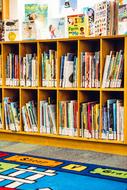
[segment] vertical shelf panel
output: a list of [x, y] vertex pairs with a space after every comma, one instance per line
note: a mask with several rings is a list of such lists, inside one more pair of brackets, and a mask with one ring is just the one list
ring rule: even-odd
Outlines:
[[125, 37], [124, 48], [124, 130], [125, 142], [127, 145], [127, 118], [125, 114], [127, 113], [127, 37]]

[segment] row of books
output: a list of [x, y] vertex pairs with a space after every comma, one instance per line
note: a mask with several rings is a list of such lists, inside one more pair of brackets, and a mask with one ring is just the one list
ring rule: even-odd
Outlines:
[[10, 52], [7, 56], [6, 67], [6, 85], [9, 86], [19, 86], [19, 56], [15, 54], [11, 53]]
[[2, 56], [0, 54], [0, 87], [2, 84]]
[[3, 101], [4, 105], [4, 110], [5, 122], [5, 126], [6, 130], [19, 131], [20, 129], [19, 125], [20, 126], [19, 108], [18, 103], [13, 101], [14, 100], [10, 97], [5, 97]]
[[109, 55], [106, 55], [106, 59], [105, 62], [103, 75], [102, 86], [104, 88], [109, 87], [113, 88], [111, 87], [121, 87], [123, 78], [124, 63], [124, 59], [123, 50], [121, 50], [116, 52], [111, 50]]
[[116, 99], [109, 99], [105, 102], [107, 103], [103, 105], [102, 112], [102, 130], [100, 127], [100, 106], [96, 101], [90, 102], [86, 102], [81, 104], [81, 128], [80, 135], [83, 137], [87, 138], [104, 139], [113, 140], [124, 141], [124, 108], [122, 100]]
[[[81, 103], [80, 112], [80, 136], [84, 138], [105, 139], [109, 140], [113, 140], [124, 141], [124, 108], [122, 100], [118, 99], [108, 99], [102, 108], [102, 128], [100, 128], [100, 105], [97, 101], [87, 102]], [[74, 136], [78, 136], [78, 122], [77, 124], [78, 118], [78, 105], [76, 100], [72, 100], [68, 101], [59, 101], [59, 134], [62, 135]], [[55, 134], [57, 133], [56, 120], [56, 104], [48, 100], [40, 101], [40, 133]], [[20, 119], [19, 114], [18, 103], [13, 101], [11, 97], [5, 97], [3, 102], [4, 104], [5, 128], [6, 130], [19, 131]], [[35, 102], [33, 100], [28, 102], [22, 107], [22, 111], [23, 127], [25, 132], [38, 132], [37, 121], [37, 111]], [[0, 103], [0, 128], [2, 128], [2, 103]]]
[[48, 100], [48, 101], [46, 100], [42, 100], [44, 101], [40, 101], [40, 133], [55, 134], [56, 134], [57, 129], [56, 128], [56, 104], [53, 103]]
[[22, 114], [24, 129], [25, 132], [36, 132], [38, 131], [37, 124], [37, 112], [35, 104], [35, 103], [33, 100], [28, 102], [22, 107]]
[[37, 67], [37, 57], [35, 53], [33, 54], [26, 54], [26, 56], [21, 58], [20, 63], [20, 85], [23, 86], [38, 86], [38, 82]]
[[100, 107], [99, 103], [98, 103], [95, 101], [91, 102], [86, 102], [81, 104], [81, 132], [80, 132], [82, 137], [89, 138], [93, 138], [97, 139], [99, 138], [100, 124]]
[[104, 106], [103, 104], [102, 113], [103, 122], [102, 129], [102, 139], [106, 139], [122, 141], [124, 140], [124, 108], [122, 100], [116, 99], [109, 99]]
[[81, 79], [81, 87], [89, 88], [93, 87], [92, 88], [96, 87], [96, 88], [100, 87], [100, 52], [81, 52], [81, 75], [80, 73]]
[[54, 50], [50, 49], [47, 54], [47, 52], [45, 52], [41, 55], [42, 59], [42, 86], [45, 87], [56, 87], [56, 70], [57, 54], [55, 53], [58, 53]]
[[77, 77], [78, 61], [77, 56], [73, 53], [68, 53], [65, 55], [61, 56], [60, 74], [60, 87], [77, 87]]
[[2, 103], [0, 103], [0, 129], [2, 129], [2, 122], [3, 124], [2, 119]]
[[78, 136], [78, 128], [77, 130], [78, 122], [78, 104], [76, 100], [72, 100], [68, 101], [60, 101], [59, 104], [59, 134], [61, 135], [74, 136]]

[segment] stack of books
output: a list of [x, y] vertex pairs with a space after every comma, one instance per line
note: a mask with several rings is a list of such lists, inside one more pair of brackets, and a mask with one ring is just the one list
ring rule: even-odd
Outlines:
[[45, 87], [56, 87], [56, 66], [57, 52], [54, 50], [50, 49], [48, 53], [44, 52], [42, 55], [42, 86]]
[[81, 87], [89, 88], [93, 88], [96, 87], [96, 88], [100, 87], [100, 52], [81, 52], [81, 75], [80, 73], [81, 79]]
[[9, 53], [7, 57], [6, 66], [6, 85], [9, 86], [19, 86], [19, 57], [18, 55], [13, 53]]
[[42, 100], [44, 101], [40, 101], [40, 133], [55, 134], [56, 134], [56, 105], [51, 103], [46, 100]]
[[60, 130], [59, 132], [61, 135], [76, 136], [78, 135], [78, 128], [77, 130], [78, 122], [77, 124], [78, 118], [78, 104], [76, 100], [72, 100], [68, 101], [60, 101], [59, 104], [59, 122]]
[[108, 139], [113, 140], [124, 141], [124, 108], [122, 100], [116, 99], [108, 99], [105, 105], [103, 105], [102, 112], [103, 123], [102, 134], [102, 139]]
[[4, 103], [4, 110], [5, 122], [5, 126], [6, 130], [17, 131], [21, 130], [20, 129], [19, 125], [20, 126], [19, 108], [18, 103], [13, 101], [11, 97], [5, 97], [3, 101]]
[[104, 68], [102, 84], [102, 88], [107, 88], [109, 87], [114, 88], [112, 87], [118, 88], [122, 86], [123, 75], [124, 63], [124, 59], [123, 50], [121, 50], [117, 52], [111, 51], [110, 50], [110, 55], [107, 55], [106, 58]]
[[25, 132], [36, 132], [38, 131], [37, 124], [37, 113], [34, 101], [32, 101], [34, 100], [30, 101], [23, 106], [22, 109], [22, 114], [24, 129]]
[[61, 59], [60, 74], [60, 87], [77, 87], [77, 72], [78, 64], [78, 60], [75, 54], [73, 53], [67, 53], [67, 54], [62, 56]]
[[85, 138], [93, 138], [97, 139], [99, 138], [100, 126], [100, 104], [99, 104], [95, 101], [91, 102], [89, 102], [81, 103], [81, 130], [80, 135]]
[[38, 86], [38, 82], [37, 67], [37, 58], [36, 53], [32, 54], [26, 54], [26, 56], [21, 58], [20, 63], [20, 85], [22, 86], [33, 87]]

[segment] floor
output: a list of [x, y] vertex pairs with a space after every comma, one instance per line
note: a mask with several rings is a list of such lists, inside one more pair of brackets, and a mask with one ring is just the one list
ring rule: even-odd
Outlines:
[[30, 155], [47, 157], [59, 159], [74, 161], [78, 161], [79, 162], [96, 164], [114, 167], [117, 167], [127, 169], [127, 156], [121, 156], [109, 154], [99, 153], [94, 152], [90, 151], [78, 150], [61, 148], [53, 147], [49, 147], [45, 146], [35, 145], [23, 143], [4, 141], [0, 141], [0, 151], [14, 152], [18, 153], [22, 153]]

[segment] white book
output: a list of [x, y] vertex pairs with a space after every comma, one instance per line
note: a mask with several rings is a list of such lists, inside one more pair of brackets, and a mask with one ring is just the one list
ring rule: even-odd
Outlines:
[[102, 88], [105, 88], [107, 86], [106, 83], [108, 74], [108, 70], [110, 65], [111, 56], [110, 55], [106, 55], [106, 59], [104, 68], [103, 77], [102, 84]]
[[73, 73], [74, 75], [73, 70], [74, 61], [67, 61], [66, 66], [66, 72], [65, 76], [66, 78], [65, 87], [73, 87]]

